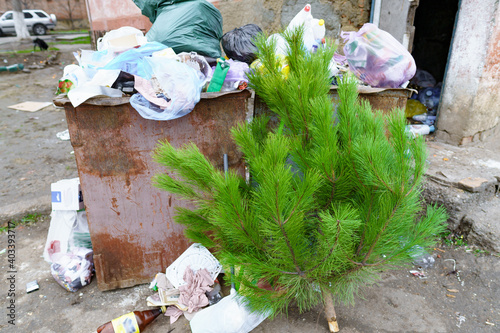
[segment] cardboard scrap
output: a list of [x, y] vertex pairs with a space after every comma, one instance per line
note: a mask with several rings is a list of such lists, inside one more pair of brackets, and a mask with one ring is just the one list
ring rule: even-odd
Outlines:
[[28, 101], [9, 106], [7, 107], [9, 108], [22, 111], [35, 112], [40, 110], [48, 106], [52, 105], [52, 103], [50, 102], [39, 102]]

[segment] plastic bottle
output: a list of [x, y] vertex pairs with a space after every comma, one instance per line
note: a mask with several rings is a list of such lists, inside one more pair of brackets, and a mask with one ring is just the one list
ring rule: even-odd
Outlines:
[[8, 66], [0, 66], [0, 72], [4, 71], [13, 72], [24, 69], [24, 65], [20, 63], [18, 64], [16, 64]]
[[433, 125], [408, 125], [406, 128], [408, 132], [412, 133], [415, 136], [422, 135], [426, 135], [430, 133], [434, 132], [435, 128]]
[[314, 36], [315, 41], [318, 43], [324, 44], [325, 42], [325, 36], [326, 30], [325, 23], [323, 19], [313, 19], [312, 23]]
[[307, 50], [312, 51], [314, 46], [316, 45], [313, 28], [313, 18], [311, 12], [311, 5], [307, 4], [290, 22], [286, 30], [291, 30], [296, 28], [302, 25], [304, 26], [304, 34], [303, 38], [304, 44]]
[[436, 115], [437, 108], [439, 103], [441, 91], [441, 87], [435, 87], [433, 88], [426, 88], [421, 90], [418, 95], [418, 100], [427, 107], [428, 110], [430, 115]]
[[222, 58], [218, 58], [217, 65], [214, 72], [207, 90], [207, 92], [217, 92], [221, 91], [221, 89], [225, 80], [227, 74], [229, 70], [230, 66], [229, 62]]
[[303, 24], [305, 24], [307, 19], [313, 19], [311, 12], [311, 5], [307, 4], [290, 22], [287, 28], [287, 30], [295, 28]]
[[162, 313], [166, 312], [166, 307], [163, 307], [150, 310], [140, 311], [134, 311], [124, 315], [104, 324], [97, 328], [97, 333], [132, 333], [141, 332]]

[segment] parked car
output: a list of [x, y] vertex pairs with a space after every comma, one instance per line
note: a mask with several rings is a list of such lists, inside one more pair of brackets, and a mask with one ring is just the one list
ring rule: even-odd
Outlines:
[[[57, 21], [56, 16], [53, 14], [48, 15], [47, 13], [42, 10], [23, 10], [25, 22], [29, 31], [35, 35], [45, 35], [47, 32], [47, 30], [52, 30], [55, 28]], [[15, 34], [15, 29], [13, 15], [13, 11], [6, 11], [0, 18], [0, 37], [4, 34]]]

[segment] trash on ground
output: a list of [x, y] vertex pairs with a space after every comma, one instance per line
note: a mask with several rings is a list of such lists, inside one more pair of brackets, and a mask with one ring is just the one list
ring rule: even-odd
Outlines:
[[35, 281], [28, 282], [26, 285], [26, 292], [29, 293], [34, 291], [39, 290], [39, 286], [37, 280], [33, 280]]
[[6, 253], [6, 248], [5, 248], [1, 250], [0, 253], [1, 254]]
[[178, 288], [188, 282], [184, 280], [186, 268], [190, 267], [194, 274], [200, 269], [205, 268], [209, 273], [213, 282], [222, 270], [222, 266], [216, 258], [202, 245], [198, 243], [193, 244], [166, 269], [166, 276], [175, 288]]
[[[211, 291], [214, 283], [214, 279], [212, 279], [210, 274], [206, 268], [198, 269], [195, 274], [188, 265], [185, 270], [183, 279], [186, 283], [178, 287], [180, 293], [178, 302], [187, 306], [187, 310], [182, 310], [175, 306], [169, 306], [165, 314], [166, 316], [170, 316], [170, 323], [174, 323], [181, 315], [193, 314], [209, 304], [208, 298], [206, 293]], [[185, 317], [189, 320], [191, 318]]]
[[117, 333], [122, 332], [141, 332], [162, 313], [165, 313], [166, 309], [165, 307], [160, 307], [160, 308], [148, 310], [140, 311], [135, 311], [128, 313], [113, 320], [102, 325], [97, 328], [97, 333], [104, 333], [113, 332]]
[[459, 313], [457, 313], [458, 324], [455, 325], [460, 328], [462, 323], [466, 321], [466, 317], [462, 315]]
[[67, 130], [60, 132], [59, 131], [56, 135], [56, 137], [63, 141], [67, 141], [70, 140], [69, 130], [67, 128]]
[[82, 248], [92, 249], [89, 229], [85, 211], [57, 210], [53, 210], [51, 214], [51, 219], [43, 256], [47, 262], [52, 263], [54, 254], [62, 255], [69, 252], [76, 248]]
[[421, 278], [419, 279], [427, 278], [427, 277], [423, 272], [416, 270], [410, 270], [409, 273], [416, 277]]
[[8, 66], [0, 66], [0, 72], [14, 72], [25, 69], [24, 68], [24, 65], [21, 63], [17, 64], [15, 64]]
[[22, 111], [32, 112], [36, 112], [48, 106], [52, 105], [52, 102], [40, 102], [26, 101], [28, 102], [24, 102], [17, 104], [9, 106], [7, 107], [9, 108]]
[[495, 324], [491, 322], [489, 322], [488, 320], [486, 321], [485, 322], [486, 325], [495, 326]]
[[407, 125], [406, 129], [408, 133], [415, 137], [429, 134], [435, 131], [435, 127], [432, 125], [418, 124], [414, 124], [416, 125]]
[[[84, 205], [82, 192], [79, 177], [69, 179], [64, 179], [51, 184], [52, 210], [69, 210], [76, 211], [84, 209]], [[67, 129], [66, 131], [58, 133], [57, 136], [61, 139], [67, 135], [69, 140], [69, 133]], [[67, 134], [64, 132], [68, 132]]]
[[53, 262], [51, 266], [51, 273], [55, 280], [65, 289], [69, 291], [74, 292], [89, 284], [91, 280], [94, 268], [93, 263], [93, 250], [86, 248], [73, 248], [70, 252], [63, 254], [59, 252], [51, 255], [51, 259]]
[[221, 271], [222, 267], [216, 258], [204, 247], [200, 244], [194, 243], [167, 268], [166, 273], [157, 273], [150, 285], [150, 289], [158, 292], [146, 298], [148, 306], [168, 306], [165, 315], [170, 317], [170, 322], [173, 323], [183, 314], [189, 321], [202, 307], [217, 303], [222, 297], [217, 277]]
[[405, 111], [405, 116], [408, 118], [427, 113], [427, 109], [424, 104], [423, 104], [419, 101], [415, 99], [408, 99], [406, 104]]
[[216, 304], [208, 307], [196, 313], [190, 322], [190, 326], [193, 333], [233, 333], [231, 332], [245, 333], [250, 332], [267, 318], [269, 314], [254, 312], [250, 311], [245, 305], [244, 298], [236, 293], [233, 288], [230, 295], [223, 298]]

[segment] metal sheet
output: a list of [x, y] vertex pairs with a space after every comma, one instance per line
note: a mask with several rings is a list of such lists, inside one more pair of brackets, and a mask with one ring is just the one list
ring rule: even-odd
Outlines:
[[102, 290], [128, 287], [152, 281], [156, 273], [164, 271], [191, 243], [182, 235], [184, 228], [174, 222], [175, 206], [190, 207], [187, 203], [178, 200], [174, 195], [154, 188], [150, 179], [158, 172], [166, 172], [152, 159], [151, 154], [159, 140], [167, 139], [172, 145], [179, 147], [188, 142], [194, 142], [207, 157], [219, 168], [223, 169], [223, 154], [228, 153], [230, 167], [244, 173], [242, 156], [231, 139], [229, 129], [237, 123], [245, 120], [250, 92], [244, 91], [239, 93], [204, 96], [191, 113], [181, 118], [169, 121], [153, 121], [142, 118], [124, 98], [114, 101], [94, 100], [75, 108], [66, 99], [58, 99], [57, 104], [64, 105], [72, 144], [74, 149], [91, 235], [98, 286]]

